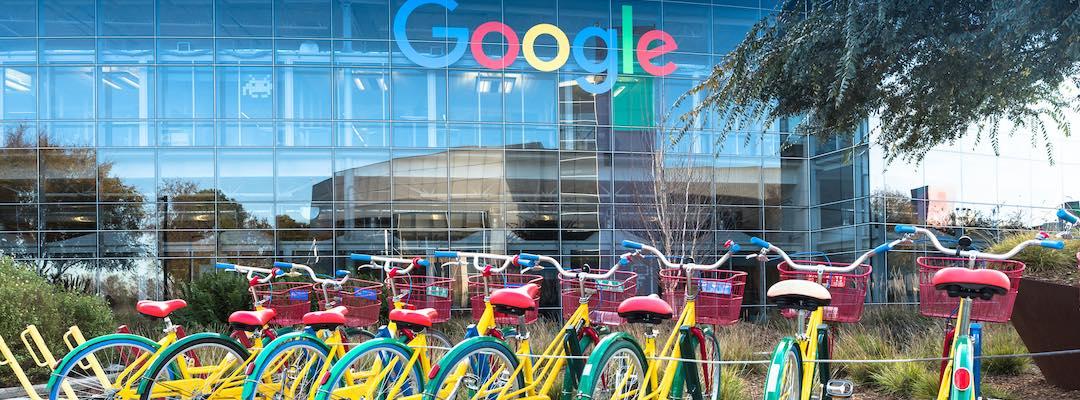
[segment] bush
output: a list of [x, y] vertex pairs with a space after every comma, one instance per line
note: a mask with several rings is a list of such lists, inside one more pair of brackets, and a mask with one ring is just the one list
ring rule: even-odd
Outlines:
[[[984, 324], [983, 347], [983, 355], [1027, 354], [1027, 349], [1013, 327], [1008, 324]], [[1026, 357], [1017, 357], [1013, 358], [996, 358], [982, 359], [982, 370], [987, 375], [1018, 375], [1026, 371], [1031, 364], [1031, 360]]]
[[[113, 330], [115, 325], [110, 308], [103, 297], [66, 291], [50, 284], [35, 272], [7, 257], [0, 257], [0, 311], [0, 332], [20, 363], [35, 382], [43, 382], [49, 371], [43, 368], [30, 368], [33, 364], [18, 338], [20, 333], [30, 324], [36, 325], [46, 342], [54, 345], [50, 349], [55, 357], [59, 358], [67, 352], [60, 339], [71, 325], [78, 325], [87, 339]], [[0, 386], [13, 386], [16, 381], [7, 367], [0, 367]]]
[[720, 399], [729, 400], [745, 400], [750, 398], [747, 393], [746, 383], [743, 376], [743, 370], [736, 366], [729, 366], [722, 367], [721, 374], [721, 386], [719, 396]]
[[881, 392], [894, 396], [924, 398], [932, 398], [936, 388], [926, 396], [927, 386], [931, 386], [937, 379], [934, 373], [929, 370], [925, 365], [918, 363], [904, 363], [885, 364], [870, 375], [872, 385], [878, 388]]
[[[1036, 246], [1026, 248], [1014, 257], [1014, 260], [1023, 262], [1026, 266], [1024, 276], [1031, 276], [1072, 285], [1077, 277], [1077, 260], [1076, 255], [1080, 249], [1080, 240], [1068, 240], [1064, 250], [1055, 250]], [[1034, 232], [1013, 234], [988, 248], [987, 252], [998, 253], [1003, 253], [1013, 248], [1021, 242], [1034, 238]]]
[[216, 271], [201, 274], [189, 283], [180, 284], [181, 298], [188, 302], [188, 306], [174, 313], [174, 321], [184, 326], [190, 330], [208, 327], [217, 327], [227, 323], [230, 313], [241, 310], [250, 310], [253, 305], [247, 282], [242, 275], [231, 272]]
[[[885, 359], [895, 358], [898, 354], [896, 342], [893, 338], [887, 336], [882, 332], [869, 329], [856, 325], [838, 335], [834, 342], [834, 359], [856, 360]], [[884, 368], [887, 364], [873, 363], [853, 363], [843, 365], [843, 369], [854, 382], [862, 384], [873, 384], [873, 375]]]

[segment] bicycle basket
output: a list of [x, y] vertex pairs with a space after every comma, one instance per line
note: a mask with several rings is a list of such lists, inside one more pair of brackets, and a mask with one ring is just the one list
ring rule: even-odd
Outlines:
[[[953, 318], [959, 306], [960, 298], [950, 298], [946, 291], [936, 289], [932, 283], [933, 276], [939, 270], [949, 267], [967, 267], [970, 260], [964, 258], [946, 257], [918, 257], [916, 261], [919, 269], [919, 287], [920, 313], [926, 316], [944, 318]], [[1022, 262], [1011, 260], [994, 260], [976, 259], [974, 268], [988, 268], [1001, 271], [1008, 276], [1011, 286], [1006, 295], [994, 296], [991, 300], [973, 299], [971, 320], [975, 321], [998, 322], [1002, 323], [1010, 320], [1019, 285], [1025, 266]]]
[[301, 324], [303, 315], [311, 311], [311, 295], [313, 284], [304, 282], [271, 282], [254, 285], [250, 289], [254, 291], [255, 298], [264, 301], [262, 307], [275, 310], [275, 317], [271, 320], [271, 324], [281, 326], [288, 326]]
[[399, 294], [404, 294], [401, 301], [418, 309], [429, 308], [435, 309], [439, 315], [432, 322], [439, 323], [444, 322], [450, 319], [452, 299], [451, 294], [452, 278], [422, 275], [405, 275], [393, 277], [393, 281]]
[[[830, 305], [823, 307], [824, 320], [833, 322], [850, 323], [859, 321], [864, 307], [866, 293], [869, 279], [872, 269], [870, 265], [863, 264], [846, 273], [836, 273], [826, 272], [822, 274], [820, 283], [827, 288], [831, 296]], [[795, 270], [785, 261], [777, 266], [780, 280], [800, 279], [818, 282], [818, 271], [801, 271]], [[818, 265], [845, 267], [850, 264], [842, 263], [802, 260], [797, 262], [801, 264]], [[787, 318], [794, 318], [797, 314], [795, 310], [785, 309], [781, 313]]]
[[594, 323], [609, 325], [620, 325], [626, 321], [617, 314], [617, 308], [622, 301], [637, 295], [637, 274], [633, 272], [617, 271], [609, 279], [597, 280], [571, 278], [560, 276], [560, 289], [562, 304], [563, 316], [566, 320], [574, 314], [581, 303], [582, 287], [589, 296], [588, 304], [590, 313], [589, 318]]
[[[490, 277], [489, 288], [492, 291], [505, 288], [516, 288], [530, 283], [541, 287], [543, 279], [540, 275], [522, 274], [501, 274]], [[485, 295], [483, 277], [482, 275], [469, 275], [468, 282], [469, 298], [473, 319], [478, 321], [484, 312], [485, 304], [484, 299]], [[495, 321], [499, 324], [517, 324], [519, 320], [516, 316], [495, 312]], [[534, 309], [526, 312], [525, 317], [526, 323], [530, 324], [536, 321], [538, 317], [538, 310]]]
[[347, 307], [346, 320], [346, 325], [350, 327], [366, 327], [378, 323], [381, 305], [380, 293], [382, 288], [382, 284], [375, 282], [351, 279], [339, 287], [335, 286], [327, 287], [324, 295], [323, 284], [317, 284], [313, 287], [320, 309], [328, 309], [327, 304], [328, 298], [334, 302], [336, 306], [343, 306]]
[[[707, 271], [698, 271], [695, 279], [697, 294], [695, 305], [696, 321], [701, 324], [724, 325], [730, 325], [736, 323], [739, 319], [747, 275], [745, 272], [728, 270], [711, 270]], [[671, 268], [664, 268], [659, 272], [663, 293], [663, 297], [672, 307], [677, 316], [685, 304], [687, 287], [686, 270]]]

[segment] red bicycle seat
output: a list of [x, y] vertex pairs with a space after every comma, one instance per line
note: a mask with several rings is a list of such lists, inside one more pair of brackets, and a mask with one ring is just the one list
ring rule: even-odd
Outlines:
[[618, 314], [632, 323], [638, 322], [653, 323], [658, 323], [672, 318], [674, 314], [672, 307], [665, 301], [655, 295], [639, 296], [631, 297], [621, 302], [616, 310]]
[[276, 313], [273, 309], [262, 309], [264, 310], [250, 311], [238, 311], [231, 314], [228, 320], [230, 324], [237, 324], [251, 326], [262, 326], [268, 324], [270, 320], [272, 320]]
[[[988, 293], [992, 295], [1001, 295], [1007, 293], [1011, 285], [1009, 278], [1001, 271], [990, 269], [971, 269], [959, 267], [949, 267], [937, 271], [932, 278], [932, 283], [936, 289], [943, 290], [954, 289], [959, 296], [966, 297], [965, 294], [975, 294]], [[954, 295], [950, 290], [950, 296]]]
[[162, 318], [166, 318], [173, 312], [187, 306], [186, 300], [178, 299], [174, 299], [172, 300], [160, 301], [142, 300], [136, 303], [136, 310], [140, 313], [151, 317]]
[[540, 288], [534, 284], [526, 284], [516, 288], [507, 288], [495, 290], [491, 296], [490, 301], [493, 305], [516, 309], [531, 310], [536, 308], [536, 303], [535, 298], [539, 292]]
[[347, 308], [343, 306], [339, 306], [325, 311], [321, 311], [309, 312], [304, 315], [301, 322], [305, 325], [313, 326], [320, 325], [344, 325], [346, 321]]
[[395, 309], [390, 311], [389, 315], [389, 319], [397, 323], [425, 327], [431, 327], [434, 319], [438, 317], [438, 311], [432, 308], [426, 308], [417, 310]]

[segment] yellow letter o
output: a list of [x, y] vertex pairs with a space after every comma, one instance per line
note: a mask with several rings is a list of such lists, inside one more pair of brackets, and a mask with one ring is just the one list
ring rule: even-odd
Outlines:
[[[568, 39], [564, 32], [557, 27], [551, 24], [538, 24], [529, 29], [524, 36], [522, 44], [524, 56], [527, 62], [537, 70], [547, 72], [556, 70], [562, 67], [568, 59], [570, 54], [570, 47]], [[537, 57], [534, 47], [535, 42], [538, 37], [545, 34], [551, 36], [556, 40], [557, 46], [557, 51], [556, 55], [553, 59], [545, 61]]]

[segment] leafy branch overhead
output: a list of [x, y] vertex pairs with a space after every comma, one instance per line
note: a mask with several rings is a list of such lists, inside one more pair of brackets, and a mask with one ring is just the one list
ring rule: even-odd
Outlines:
[[1080, 13], [1077, 0], [1017, 1], [966, 0], [841, 0], [821, 2], [786, 0], [781, 11], [754, 26], [743, 41], [706, 79], [679, 100], [703, 99], [682, 117], [682, 134], [706, 118], [714, 118], [724, 133], [747, 129], [758, 121], [805, 116], [793, 131], [825, 138], [854, 133], [861, 121], [873, 116], [881, 118], [876, 138], [890, 159], [920, 160], [933, 146], [952, 143], [969, 132], [991, 143], [996, 151], [1000, 134], [1030, 135], [1033, 144], [1043, 144], [1052, 158], [1050, 146], [1053, 129], [1069, 136], [1070, 124], [1065, 113], [1080, 108], [1076, 92], [1080, 54]]

